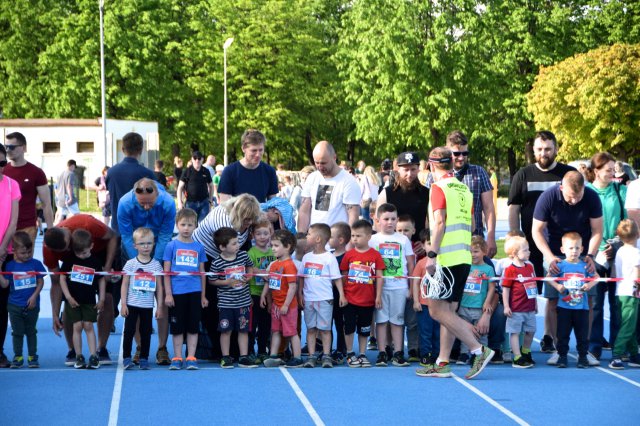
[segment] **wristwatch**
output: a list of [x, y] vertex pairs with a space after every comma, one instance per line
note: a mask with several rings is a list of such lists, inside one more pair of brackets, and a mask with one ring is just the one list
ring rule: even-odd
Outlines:
[[434, 251], [428, 251], [427, 253], [427, 257], [430, 258], [435, 258], [437, 257], [437, 253]]

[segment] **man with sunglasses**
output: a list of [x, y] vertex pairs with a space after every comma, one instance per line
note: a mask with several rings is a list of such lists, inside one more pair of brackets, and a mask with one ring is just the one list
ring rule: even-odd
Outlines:
[[[199, 151], [194, 151], [192, 155], [192, 165], [187, 168], [182, 174], [177, 189], [177, 194], [178, 209], [185, 207], [193, 209], [198, 214], [198, 222], [202, 221], [209, 213], [213, 192], [213, 184], [212, 177], [208, 169], [203, 166], [203, 154]], [[184, 199], [186, 194], [186, 204]]]
[[[483, 167], [469, 163], [469, 156], [470, 152], [467, 137], [459, 130], [454, 130], [447, 135], [446, 142], [446, 148], [452, 151], [453, 169], [455, 177], [469, 187], [473, 197], [473, 205], [474, 235], [479, 235], [485, 238], [488, 248], [488, 257], [492, 258], [497, 252], [495, 237], [496, 218], [496, 214], [493, 203], [493, 187], [491, 184], [489, 175]], [[433, 178], [430, 175], [425, 185], [429, 189], [433, 181]], [[486, 238], [484, 235], [484, 229], [483, 214], [486, 221], [487, 227]]]

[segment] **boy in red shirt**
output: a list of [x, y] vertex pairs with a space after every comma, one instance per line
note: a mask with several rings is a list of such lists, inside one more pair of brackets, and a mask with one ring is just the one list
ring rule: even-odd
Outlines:
[[[348, 303], [343, 309], [345, 339], [348, 352], [347, 357], [347, 366], [352, 367], [372, 367], [365, 354], [368, 338], [370, 334], [374, 308], [381, 308], [381, 299], [383, 283], [382, 273], [385, 268], [384, 261], [378, 251], [369, 247], [372, 231], [372, 225], [367, 220], [358, 220], [352, 225], [351, 236], [351, 242], [354, 248], [346, 252], [339, 266], [343, 276], [344, 293]], [[357, 328], [359, 356], [353, 351], [354, 334]]]

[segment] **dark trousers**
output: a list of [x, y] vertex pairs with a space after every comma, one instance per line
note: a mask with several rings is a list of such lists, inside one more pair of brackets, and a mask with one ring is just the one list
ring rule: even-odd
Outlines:
[[7, 309], [9, 294], [9, 288], [0, 288], [0, 353], [4, 352], [3, 347], [7, 331], [8, 325], [8, 307]]
[[[616, 287], [616, 282], [601, 282], [597, 284], [597, 297], [596, 295], [593, 311], [593, 319], [590, 338], [590, 352], [597, 357], [601, 357], [603, 338], [604, 340], [604, 306], [605, 298], [608, 298], [610, 312], [609, 331], [609, 343], [613, 347], [620, 325], [617, 313], [617, 300], [615, 295]], [[598, 265], [597, 272], [602, 277], [610, 277], [610, 271], [603, 268]]]
[[143, 308], [127, 305], [128, 311], [128, 315], [125, 320], [124, 326], [123, 347], [123, 358], [131, 358], [132, 344], [136, 330], [136, 326], [138, 319], [140, 322], [139, 326], [140, 340], [140, 359], [148, 359], [149, 356], [153, 314], [153, 308]]
[[566, 356], [569, 350], [569, 344], [571, 332], [573, 330], [576, 338], [579, 357], [586, 357], [587, 355], [589, 342], [588, 338], [589, 320], [589, 310], [568, 309], [557, 307], [557, 335], [558, 339], [557, 346], [559, 356]]
[[504, 344], [505, 338], [506, 318], [504, 314], [504, 306], [500, 303], [498, 303], [494, 312], [490, 320], [489, 332], [488, 339], [488, 346], [495, 351], [501, 349], [503, 342]]
[[336, 350], [346, 355], [347, 351], [344, 329], [344, 322], [343, 311], [339, 304], [339, 294], [337, 288], [333, 287], [333, 294], [334, 298], [333, 309], [333, 318], [336, 330], [335, 343], [336, 341]]
[[249, 334], [249, 354], [254, 352], [255, 341], [257, 340], [257, 354], [265, 354], [269, 353], [269, 344], [271, 329], [271, 316], [268, 310], [260, 306], [260, 296], [252, 295], [253, 304], [252, 309], [252, 313], [251, 330]]

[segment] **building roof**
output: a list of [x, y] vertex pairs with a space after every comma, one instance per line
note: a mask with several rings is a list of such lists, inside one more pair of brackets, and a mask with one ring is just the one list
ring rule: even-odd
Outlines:
[[67, 119], [69, 118], [57, 119], [42, 118], [38, 119], [0, 119], [0, 127], [101, 127], [101, 120], [96, 118], [94, 119]]

